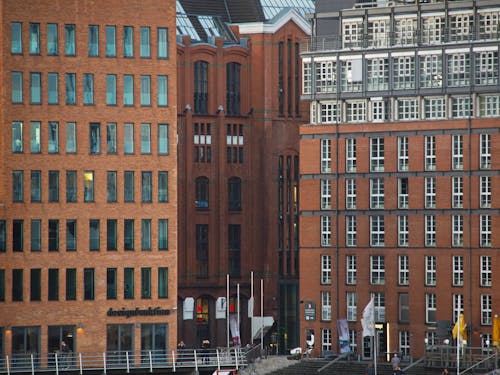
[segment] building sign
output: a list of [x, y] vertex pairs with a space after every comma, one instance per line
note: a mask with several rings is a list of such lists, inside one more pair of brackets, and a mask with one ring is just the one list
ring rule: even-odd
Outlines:
[[159, 316], [170, 315], [171, 310], [166, 309], [162, 309], [159, 307], [154, 308], [150, 307], [146, 309], [134, 308], [136, 309], [124, 309], [126, 308], [118, 309], [114, 309], [110, 308], [107, 312], [107, 316], [114, 317], [112, 316], [121, 317], [125, 316], [127, 318], [134, 316]]
[[304, 305], [305, 320], [308, 321], [312, 321], [316, 320], [315, 316], [316, 312], [316, 307], [314, 302], [305, 302]]

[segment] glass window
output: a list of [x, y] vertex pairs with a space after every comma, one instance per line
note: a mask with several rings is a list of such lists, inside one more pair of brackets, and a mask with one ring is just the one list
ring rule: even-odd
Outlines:
[[321, 291], [321, 320], [324, 321], [331, 321], [332, 317], [331, 315], [332, 309], [332, 301], [331, 292], [329, 291]]
[[48, 272], [48, 300], [51, 301], [58, 301], [59, 299], [59, 269], [49, 269]]
[[132, 75], [124, 75], [123, 92], [123, 104], [126, 106], [130, 106], [134, 105], [134, 76]]
[[107, 202], [116, 202], [117, 200], [117, 172], [115, 171], [108, 171], [107, 174]]
[[147, 171], [149, 172], [143, 172], [141, 173], [142, 177], [141, 180], [142, 202], [152, 202], [152, 172]]
[[197, 177], [195, 181], [195, 205], [197, 209], [209, 209], [209, 179], [203, 176], [201, 177]]
[[376, 138], [370, 138], [370, 170], [377, 172], [384, 172], [384, 138], [378, 137]]
[[66, 125], [66, 152], [69, 153], [75, 153], [76, 151], [76, 123], [72, 122], [67, 122]]
[[16, 54], [21, 54], [22, 52], [22, 24], [19, 22], [12, 22], [11, 25], [11, 53]]
[[72, 300], [76, 300], [76, 274], [77, 270], [74, 268], [69, 268], [71, 269], [66, 269], [66, 300], [68, 301]]
[[332, 217], [326, 216], [322, 216], [320, 217], [321, 237], [321, 246], [326, 247], [331, 246], [332, 223], [331, 218]]
[[[356, 138], [346, 138], [345, 142], [346, 156], [346, 172], [356, 172], [357, 168]], [[328, 142], [328, 157], [331, 165], [331, 157], [330, 140], [324, 140]], [[331, 167], [327, 168], [330, 172]]]
[[158, 124], [158, 154], [165, 155], [169, 154], [169, 125], [167, 124]]
[[47, 78], [47, 90], [48, 88], [47, 98], [48, 104], [58, 104], [59, 102], [59, 96], [58, 77], [58, 73], [48, 73]]
[[194, 64], [194, 113], [201, 114], [208, 114], [208, 62], [202, 61], [196, 61]]
[[168, 298], [168, 268], [166, 267], [159, 267], [158, 270], [158, 298]]
[[141, 222], [141, 248], [143, 251], [146, 250], [151, 250], [151, 220], [149, 219], [142, 219]]
[[68, 56], [74, 56], [76, 53], [76, 26], [73, 24], [66, 24], [65, 27], [65, 55]]
[[32, 170], [31, 173], [31, 202], [40, 202], [41, 200], [41, 171], [37, 170]]
[[31, 220], [31, 239], [30, 237], [31, 251], [33, 252], [37, 252], [41, 251], [41, 220], [37, 219], [33, 219], [35, 220]]
[[37, 121], [32, 121], [30, 124], [30, 149], [31, 153], [40, 153], [41, 151], [41, 145], [40, 141], [41, 131], [41, 123]]
[[94, 75], [90, 73], [87, 73], [83, 74], [83, 87], [84, 85], [83, 101], [85, 105], [89, 105], [94, 104]]
[[12, 251], [15, 252], [22, 252], [24, 247], [24, 224], [23, 220], [13, 220], [12, 227]]
[[168, 29], [166, 28], [158, 28], [158, 42], [157, 40], [158, 48], [158, 58], [168, 58]]
[[159, 171], [158, 174], [158, 202], [168, 202], [168, 172], [166, 171]]
[[37, 268], [38, 269], [31, 269], [30, 272], [30, 301], [40, 301], [41, 299], [41, 269]]
[[90, 137], [89, 141], [90, 147], [90, 153], [93, 154], [99, 154], [100, 152], [100, 143], [101, 145], [100, 136], [100, 123], [90, 123]]
[[13, 202], [23, 202], [24, 199], [23, 195], [24, 186], [23, 188], [24, 182], [23, 171], [13, 171], [12, 174], [12, 198]]
[[117, 220], [115, 219], [108, 219], [107, 222], [107, 250], [110, 251], [117, 250]]
[[151, 77], [148, 75], [141, 75], [140, 79], [141, 85], [140, 89], [141, 91], [141, 105], [144, 106], [150, 106], [151, 104]]
[[152, 298], [151, 297], [151, 268], [141, 268], [141, 298], [146, 299]]
[[48, 152], [51, 153], [58, 153], [59, 151], [59, 123], [57, 122], [50, 121], [48, 124]]
[[124, 57], [133, 57], [134, 54], [133, 41], [134, 28], [131, 26], [124, 26], [123, 31], [123, 45]]
[[12, 301], [23, 301], [23, 270], [21, 269], [13, 269], [12, 272]]
[[140, 27], [140, 57], [143, 58], [147, 58], [151, 57], [150, 44], [150, 28], [148, 27]]
[[69, 219], [67, 220], [66, 221], [66, 251], [76, 251], [77, 249], [77, 221], [73, 219]]
[[5, 252], [6, 250], [6, 221], [4, 220], [0, 220], [0, 252]]
[[150, 154], [151, 152], [151, 124], [146, 123], [142, 123], [141, 126], [141, 153], [144, 154]]
[[72, 105], [76, 104], [76, 74], [74, 73], [66, 73], [66, 104], [68, 105]]
[[30, 103], [33, 104], [41, 104], [41, 73], [32, 73], [34, 72], [30, 73]]
[[67, 172], [66, 170], [66, 201], [69, 202], [76, 202], [77, 198], [77, 171], [72, 170], [68, 170]]
[[370, 246], [384, 246], [384, 215], [375, 215], [370, 217]]
[[23, 123], [18, 121], [14, 121], [13, 123], [12, 121], [12, 152], [19, 153], [23, 152]]
[[84, 201], [87, 202], [93, 202], [94, 200], [94, 172], [92, 171], [84, 171]]
[[134, 268], [125, 268], [124, 271], [124, 299], [134, 299]]
[[124, 174], [124, 201], [127, 202], [133, 202], [134, 200], [134, 172], [132, 171], [125, 171]]
[[21, 72], [12, 72], [11, 74], [12, 86], [11, 97], [12, 103], [22, 103], [23, 101], [23, 73]]
[[113, 154], [117, 153], [117, 127], [116, 123], [107, 123], [106, 128], [107, 132], [106, 137], [106, 149], [108, 154]]
[[321, 255], [321, 284], [331, 284], [332, 280], [331, 276], [332, 272], [331, 255]]
[[88, 28], [88, 56], [94, 57], [99, 55], [99, 26], [95, 25], [89, 25]]
[[58, 25], [56, 24], [50, 23], [48, 24], [47, 25], [47, 55], [57, 55], [58, 53]]
[[158, 222], [158, 250], [168, 250], [168, 220], [164, 219], [159, 219]]
[[59, 251], [59, 220], [49, 220], [48, 225], [48, 250], [51, 251]]
[[231, 211], [237, 211], [241, 210], [241, 179], [237, 177], [232, 177], [228, 179], [228, 209]]
[[90, 219], [89, 222], [89, 250], [93, 251], [97, 251], [100, 250], [100, 220], [96, 219]]
[[29, 26], [30, 35], [29, 44], [29, 53], [32, 55], [39, 55], [40, 53], [40, 24], [36, 23], [30, 23]]
[[53, 170], [48, 172], [49, 191], [48, 198], [49, 202], [58, 202], [59, 200], [59, 171], [55, 171]]
[[117, 269], [115, 268], [108, 268], [107, 271], [106, 283], [107, 287], [107, 299], [116, 299], [117, 297]]
[[240, 76], [241, 66], [239, 63], [231, 62], [226, 65], [226, 111], [228, 115], [240, 115], [240, 102], [241, 98], [240, 89]]
[[124, 126], [124, 153], [127, 154], [133, 154], [134, 152], [134, 124], [130, 123], [125, 123]]
[[168, 104], [168, 76], [160, 75], [162, 76], [157, 76], [157, 81], [158, 97], [157, 95], [158, 102], [158, 106], [167, 106]]
[[106, 104], [109, 105], [115, 105], [117, 104], [116, 100], [116, 75], [112, 74], [107, 74], [106, 77]]
[[409, 285], [409, 275], [410, 271], [409, 262], [409, 256], [407, 255], [399, 255], [398, 258], [398, 264], [399, 268], [398, 277], [398, 284], [403, 286], [404, 285]]
[[94, 300], [95, 287], [94, 270], [93, 268], [85, 268], [84, 271], [84, 300]]
[[116, 26], [108, 26], [110, 25], [106, 26], [106, 56], [109, 57], [116, 57]]
[[135, 227], [133, 219], [125, 219], [124, 222], [124, 250], [129, 250], [133, 251], [134, 249], [134, 227]]

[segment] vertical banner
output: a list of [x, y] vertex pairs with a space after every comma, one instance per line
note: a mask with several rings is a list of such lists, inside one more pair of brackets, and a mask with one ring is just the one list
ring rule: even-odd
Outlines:
[[338, 319], [337, 322], [338, 337], [339, 339], [340, 353], [349, 353], [350, 351], [350, 343], [348, 325], [347, 319]]
[[230, 314], [230, 326], [233, 343], [234, 346], [239, 346], [240, 344], [240, 332], [238, 324], [238, 319], [237, 314]]

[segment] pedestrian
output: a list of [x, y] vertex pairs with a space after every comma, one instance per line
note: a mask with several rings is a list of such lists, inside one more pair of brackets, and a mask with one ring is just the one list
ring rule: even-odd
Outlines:
[[397, 367], [399, 367], [400, 361], [400, 359], [397, 353], [394, 353], [393, 357], [391, 359], [391, 363], [393, 370], [396, 370]]
[[69, 368], [69, 348], [65, 341], [63, 340], [61, 343], [61, 367], [63, 367], [65, 369]]
[[446, 368], [445, 367], [442, 371], [441, 375], [449, 375], [448, 369]]
[[402, 375], [402, 371], [400, 367], [398, 365], [394, 370], [393, 375]]
[[370, 362], [365, 370], [365, 375], [375, 375], [375, 369], [373, 368], [373, 364], [371, 363]]
[[186, 347], [184, 342], [182, 339], [177, 345], [177, 352], [178, 364], [181, 364], [184, 354], [183, 353]]
[[202, 347], [202, 362], [207, 363], [209, 362], [209, 356], [210, 342], [208, 339], [204, 339], [202, 342], [201, 349]]

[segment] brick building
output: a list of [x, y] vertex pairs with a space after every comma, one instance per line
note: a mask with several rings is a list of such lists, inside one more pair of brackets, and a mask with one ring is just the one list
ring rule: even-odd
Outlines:
[[0, 109], [3, 126], [0, 136], [1, 161], [0, 214], [0, 358], [27, 359], [32, 353], [37, 360], [44, 361], [60, 349], [61, 341], [65, 340], [73, 352], [131, 352], [137, 354], [142, 350], [166, 351], [175, 347], [177, 339], [177, 197], [175, 4], [173, 0], [162, 1], [144, 0], [94, 2], [89, 0], [41, 1], [21, 1], [6, 0], [1, 2], [2, 32], [1, 74], [3, 87]]
[[499, 8], [497, 2], [479, 0], [473, 3], [468, 1], [448, 1], [413, 3], [317, 2], [313, 22], [314, 36], [303, 44], [303, 97], [310, 105], [311, 121], [300, 130], [300, 298], [305, 304], [301, 311], [301, 343], [313, 331], [316, 338], [315, 354], [341, 351], [337, 332], [340, 324], [349, 347], [363, 358], [374, 358], [372, 337], [362, 337], [361, 320], [363, 309], [374, 298], [378, 356], [397, 351], [406, 358], [422, 356], [426, 346], [441, 344], [450, 337], [450, 328], [463, 311], [468, 328], [468, 345], [486, 349], [492, 342], [492, 317], [500, 311], [500, 294], [496, 291], [494, 273], [500, 263], [498, 234], [500, 206], [498, 187], [500, 180]]

